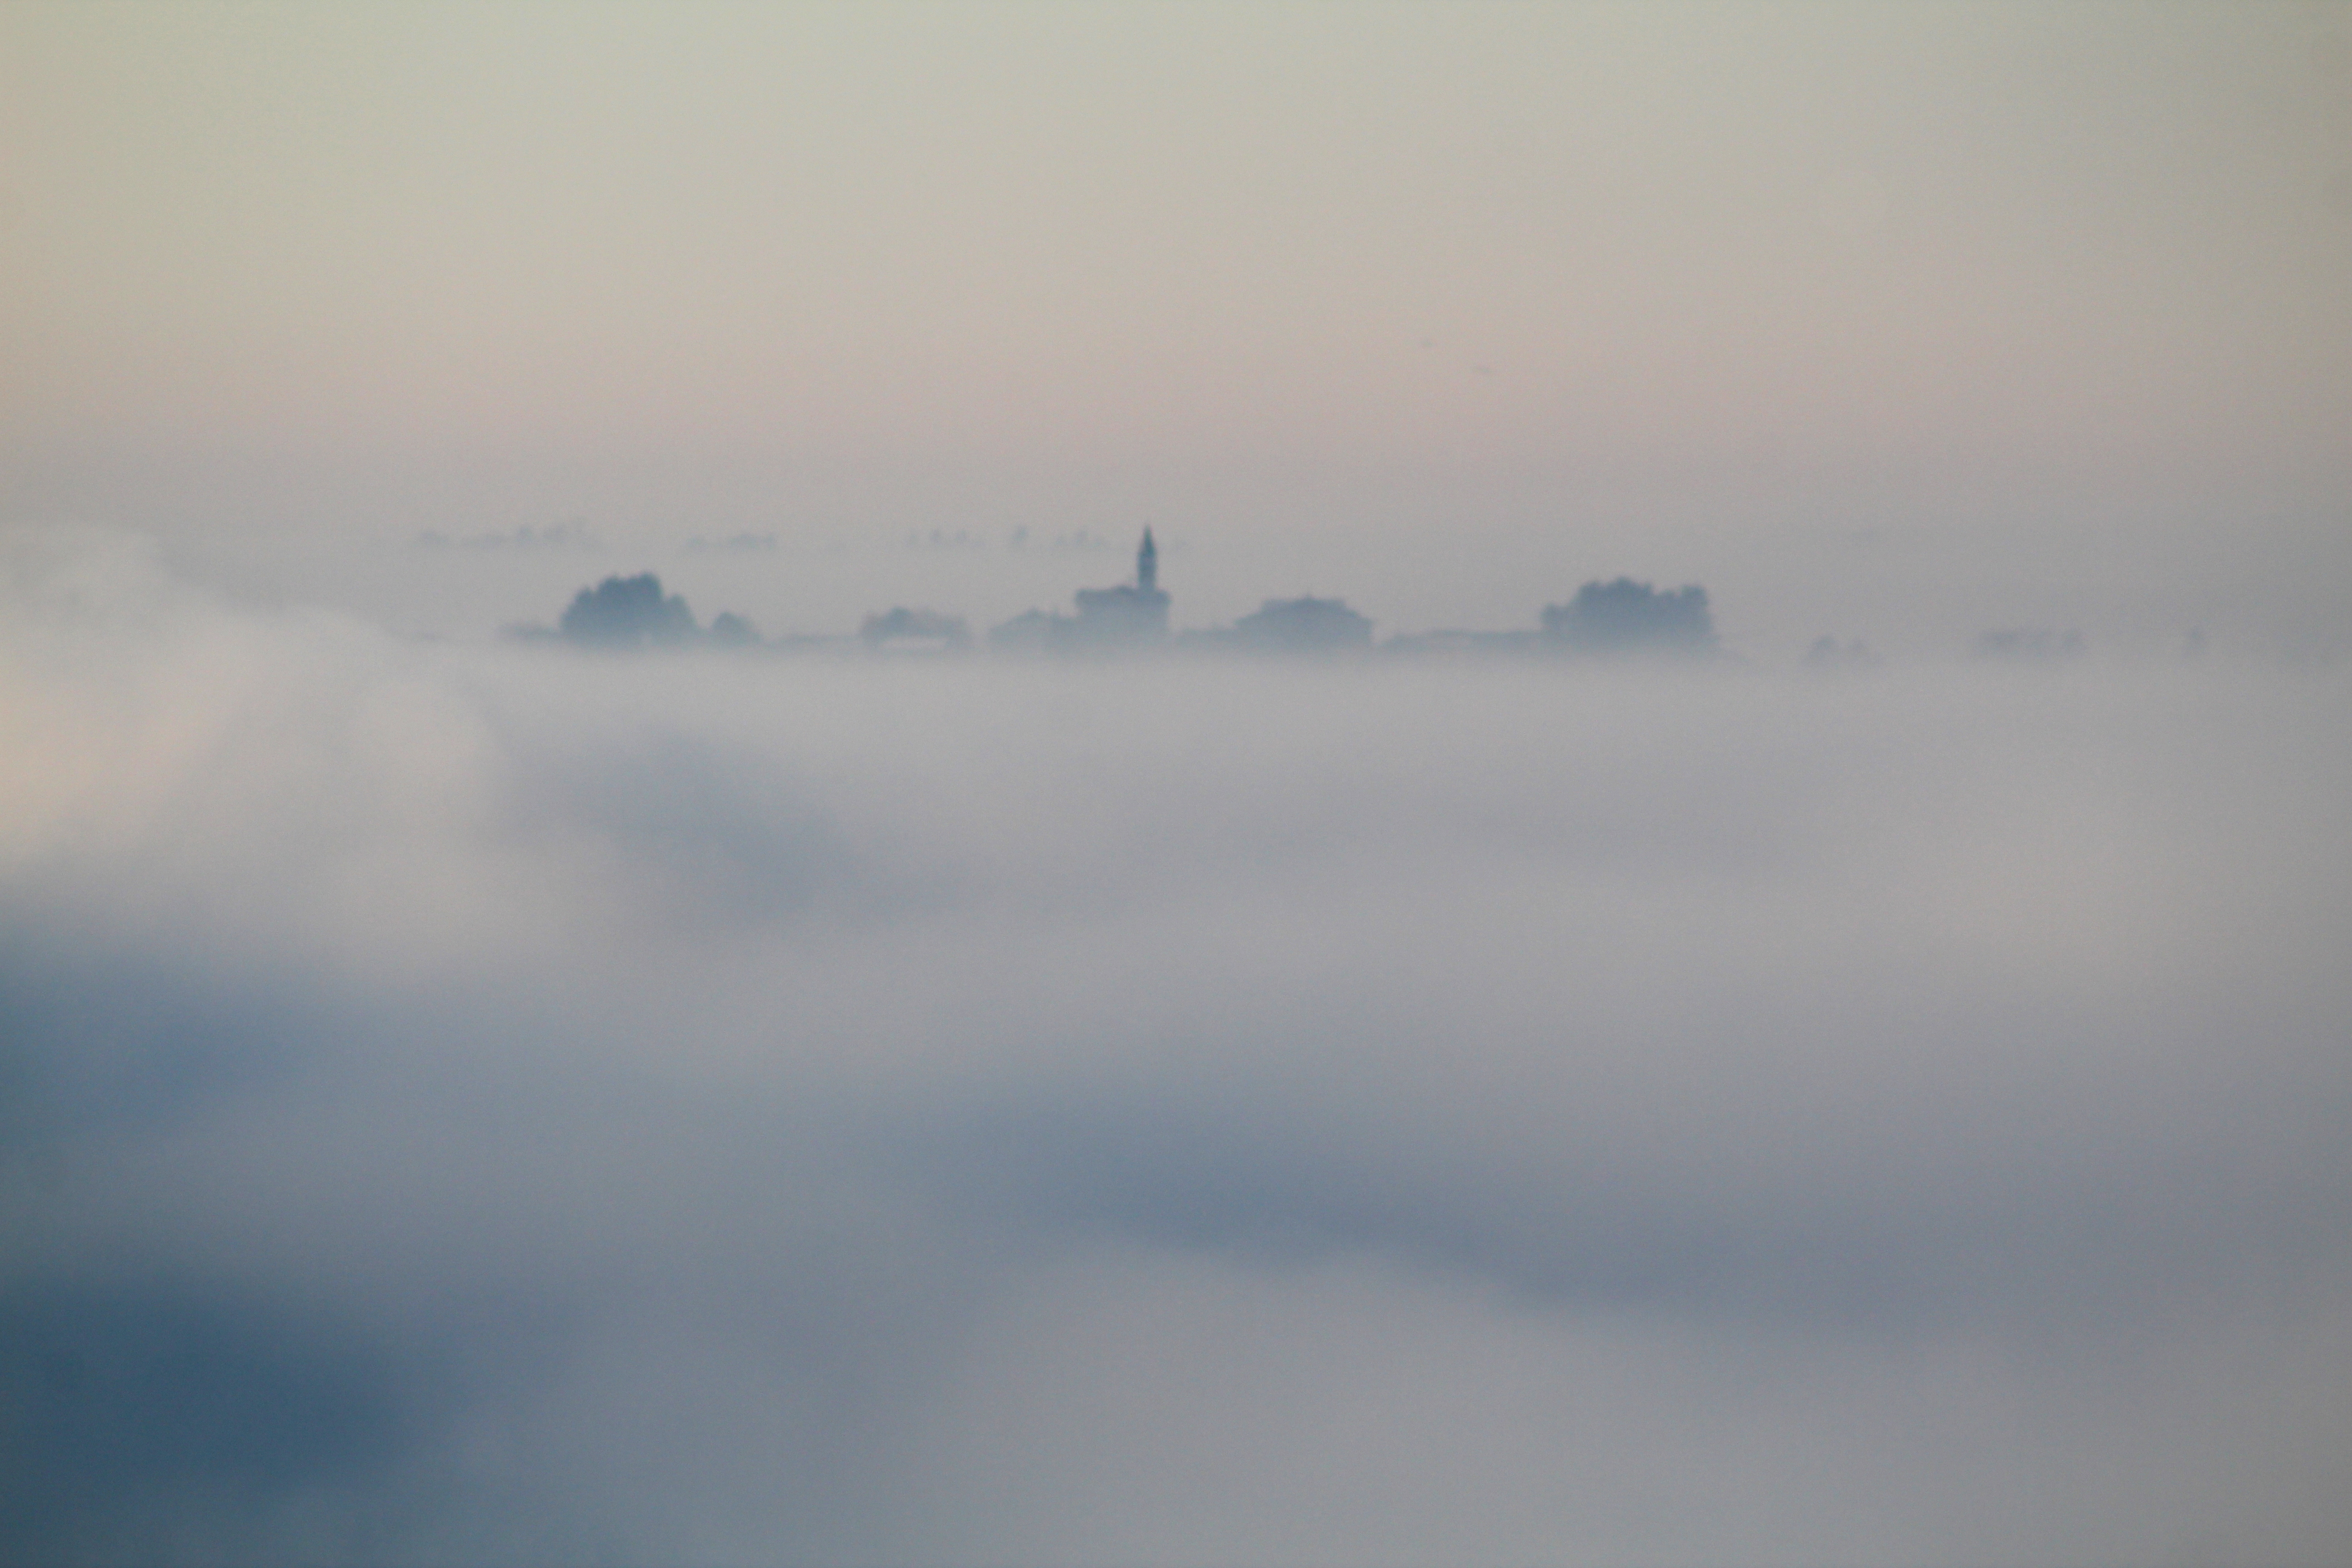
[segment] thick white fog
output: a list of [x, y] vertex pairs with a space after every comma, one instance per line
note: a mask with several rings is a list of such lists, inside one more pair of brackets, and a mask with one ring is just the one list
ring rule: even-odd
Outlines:
[[408, 641], [340, 616], [222, 605], [119, 539], [43, 534], [13, 542], [0, 596], [0, 1560], [14, 1562], [2340, 1564], [2352, 1551], [2352, 671], [2208, 660], [1904, 664], [1831, 674], [1759, 665], [895, 661]]

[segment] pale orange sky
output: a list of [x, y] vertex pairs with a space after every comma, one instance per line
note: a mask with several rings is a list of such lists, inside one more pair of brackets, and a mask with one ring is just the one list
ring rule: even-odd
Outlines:
[[[914, 474], [996, 475], [1045, 523], [1117, 511], [1097, 477], [1081, 504], [1054, 476], [1133, 471], [1187, 477], [1142, 504], [1208, 531], [1268, 471], [1328, 497], [1284, 514], [1306, 529], [1402, 473], [1526, 490], [1529, 475], [1672, 476], [1757, 468], [1837, 487], [2057, 485], [2044, 495], [2265, 488], [2341, 500], [2352, 459], [2352, 12], [2331, 5], [259, 6], [14, 5], [0, 20], [0, 520], [133, 512], [189, 474], [188, 517], [276, 517], [321, 551], [342, 540], [591, 516], [614, 530], [698, 531], [644, 500], [680, 469], [747, 475], [678, 508], [799, 536], [895, 484], [887, 527], [923, 522]], [[337, 485], [386, 473], [435, 475], [410, 499], [336, 505]], [[220, 471], [347, 475], [234, 496]]]

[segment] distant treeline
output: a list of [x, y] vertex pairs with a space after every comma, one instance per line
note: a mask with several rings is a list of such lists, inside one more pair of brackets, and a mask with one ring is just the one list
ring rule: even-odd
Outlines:
[[[997, 652], [1036, 654], [1134, 651], [1160, 647], [1187, 651], [1288, 654], [1508, 652], [1711, 656], [1719, 651], [1705, 589], [1693, 584], [1669, 592], [1623, 577], [1587, 583], [1569, 603], [1546, 605], [1534, 629], [1409, 633], [1375, 642], [1372, 621], [1340, 600], [1311, 597], [1273, 600], [1225, 628], [1168, 631], [1163, 595], [1128, 588], [1085, 591], [1075, 616], [1032, 610], [991, 630], [984, 645]], [[982, 647], [961, 616], [903, 605], [868, 616], [853, 638], [796, 637], [768, 639], [739, 614], [721, 613], [704, 627], [681, 595], [667, 594], [656, 574], [610, 576], [579, 591], [554, 627], [518, 627], [511, 636], [614, 650], [697, 645], [793, 650], [830, 647], [881, 653], [958, 653]]]
[[[964, 617], [931, 609], [900, 606], [868, 615], [853, 637], [794, 636], [766, 638], [743, 616], [722, 612], [704, 626], [680, 595], [667, 593], [651, 572], [610, 577], [578, 592], [555, 626], [509, 628], [516, 638], [621, 650], [695, 646], [779, 652], [833, 651], [876, 655], [967, 655], [984, 648], [996, 654], [1030, 657], [1128, 655], [1155, 652], [1300, 656], [1560, 657], [1703, 659], [1722, 657], [1706, 589], [1695, 584], [1666, 591], [1628, 577], [1585, 583], [1567, 603], [1546, 605], [1530, 629], [1436, 629], [1375, 639], [1372, 621], [1337, 598], [1277, 598], [1225, 627], [1170, 630], [1166, 593], [1142, 584], [1079, 592], [1075, 615], [1032, 609], [976, 637]], [[1979, 659], [2040, 663], [2071, 661], [2086, 652], [2080, 632], [2030, 628], [1985, 632], [1969, 649]], [[1865, 643], [1822, 637], [1811, 645], [1804, 662], [1816, 668], [1875, 667], [1879, 658]], [[2189, 651], [2201, 649], [2201, 637], [2191, 634]]]

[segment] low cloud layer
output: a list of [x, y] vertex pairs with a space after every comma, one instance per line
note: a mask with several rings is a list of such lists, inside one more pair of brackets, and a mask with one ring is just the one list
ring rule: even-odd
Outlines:
[[2336, 1458], [2352, 1444], [2352, 990], [2340, 951], [2352, 920], [2352, 687], [2340, 672], [1973, 662], [1825, 678], [1724, 668], [1036, 667], [590, 658], [559, 647], [410, 645], [344, 618], [233, 613], [172, 582], [120, 541], [20, 541], [0, 589], [0, 1561], [1236, 1563], [2339, 1563], [2352, 1537]]

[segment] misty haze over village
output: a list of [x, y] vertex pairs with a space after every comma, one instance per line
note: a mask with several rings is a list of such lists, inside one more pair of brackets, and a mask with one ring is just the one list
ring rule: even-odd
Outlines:
[[[1133, 583], [1076, 592], [1075, 615], [1032, 609], [989, 630], [985, 645], [994, 652], [1032, 655], [1129, 655], [1152, 651], [1326, 654], [1370, 651], [1373, 623], [1339, 599], [1274, 599], [1226, 628], [1171, 632], [1171, 595], [1158, 584], [1158, 547], [1148, 526], [1138, 546]], [[1391, 637], [1380, 646], [1387, 652], [1645, 654], [1703, 658], [1718, 651], [1704, 589], [1695, 584], [1661, 594], [1649, 584], [1621, 579], [1586, 584], [1570, 604], [1545, 606], [1540, 632], [1445, 631]], [[724, 611], [702, 627], [680, 595], [666, 595], [656, 574], [609, 577], [575, 595], [555, 628], [519, 626], [509, 634], [528, 641], [557, 638], [583, 647], [613, 648], [705, 645], [738, 649], [764, 647], [808, 651], [847, 641], [803, 636], [766, 643], [745, 617]], [[866, 616], [853, 645], [863, 652], [948, 654], [971, 650], [975, 641], [963, 617], [934, 610], [899, 606]], [[1816, 645], [1816, 654], [1848, 657], [1832, 637]]]
[[[1393, 635], [1375, 645], [1372, 622], [1338, 598], [1271, 599], [1227, 628], [1170, 630], [1171, 595], [1159, 586], [1157, 542], [1147, 526], [1139, 543], [1133, 583], [1076, 592], [1075, 615], [1033, 609], [988, 630], [984, 647], [994, 653], [1026, 656], [1118, 657], [1165, 652], [1307, 656], [1379, 652], [1392, 656], [1570, 657], [1697, 659], [1722, 657], [1704, 587], [1693, 584], [1664, 592], [1627, 577], [1585, 583], [1569, 603], [1544, 605], [1537, 629], [1444, 630]], [[729, 610], [702, 626], [682, 596], [665, 593], [657, 574], [614, 575], [577, 593], [555, 627], [518, 624], [507, 635], [526, 642], [557, 641], [605, 650], [706, 647], [732, 650], [950, 656], [980, 647], [964, 617], [945, 612], [900, 606], [866, 616], [855, 638], [799, 634], [765, 640], [750, 620]], [[1976, 656], [2037, 660], [2079, 657], [2085, 649], [2080, 632], [2036, 629], [1989, 631], [1974, 639]], [[1867, 643], [1823, 635], [1808, 647], [1804, 662], [1817, 668], [1864, 668], [1879, 662]], [[2180, 645], [2185, 655], [2203, 652], [2203, 633], [2192, 627]]]
[[1384, 1568], [2342, 1568], [2352, 1534], [2352, 9], [2341, 4], [1072, 5], [18, 4], [0, 25], [0, 1566]]

